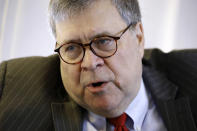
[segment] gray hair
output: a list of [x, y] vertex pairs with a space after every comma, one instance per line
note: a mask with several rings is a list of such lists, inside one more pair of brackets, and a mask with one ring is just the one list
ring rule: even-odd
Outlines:
[[[78, 15], [94, 2], [98, 0], [50, 0], [49, 9], [49, 18], [50, 24], [52, 31], [53, 34], [56, 38], [56, 28], [55, 26], [56, 22], [63, 20], [64, 20], [69, 17], [71, 17], [75, 15]], [[141, 16], [138, 0], [111, 0], [112, 4], [114, 4], [118, 11], [120, 15], [127, 24], [134, 23], [134, 24], [141, 21]]]

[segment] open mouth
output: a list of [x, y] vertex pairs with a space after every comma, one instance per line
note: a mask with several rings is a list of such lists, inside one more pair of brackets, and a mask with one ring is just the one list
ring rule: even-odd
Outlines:
[[101, 81], [103, 82], [99, 81], [101, 82], [96, 82], [90, 83], [90, 84], [86, 86], [88, 90], [92, 93], [99, 93], [104, 91], [105, 90], [107, 89], [105, 88], [107, 83], [109, 82]]
[[98, 87], [102, 85], [104, 82], [98, 82], [90, 84], [94, 87]]

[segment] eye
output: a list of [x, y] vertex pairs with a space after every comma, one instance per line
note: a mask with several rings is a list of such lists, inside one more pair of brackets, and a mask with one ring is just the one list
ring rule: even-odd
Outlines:
[[103, 37], [96, 39], [93, 43], [92, 47], [93, 47], [95, 51], [101, 50], [104, 51], [110, 51], [115, 49], [116, 48], [116, 44], [114, 39], [109, 37]]
[[65, 47], [65, 52], [69, 51], [73, 51], [76, 50], [76, 46], [74, 45], [69, 45], [66, 49]]
[[61, 49], [60, 47], [60, 52], [62, 57], [66, 60], [68, 61], [76, 59], [81, 56], [83, 56], [83, 48], [78, 44], [68, 43], [70, 44], [65, 44], [64, 47], [63, 45]]
[[98, 40], [97, 39], [96, 44], [102, 45], [100, 46], [105, 46], [106, 45], [111, 44], [112, 39], [107, 38], [103, 38]]
[[83, 49], [80, 45], [71, 43], [70, 44], [66, 44], [63, 46], [62, 47], [61, 49], [60, 47], [60, 53], [62, 53], [64, 55], [68, 55], [69, 53], [69, 55], [81, 53], [81, 52]]
[[98, 44], [106, 44], [110, 43], [111, 40], [107, 39], [102, 39], [98, 41]]

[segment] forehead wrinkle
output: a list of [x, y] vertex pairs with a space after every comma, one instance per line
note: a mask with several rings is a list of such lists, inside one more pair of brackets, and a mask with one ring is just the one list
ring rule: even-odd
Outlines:
[[63, 41], [63, 43], [69, 43], [71, 41], [82, 43], [88, 43], [92, 40], [97, 37], [106, 36], [113, 36], [116, 34], [111, 33], [108, 31], [97, 32], [96, 30], [91, 30], [93, 31], [89, 31], [88, 33], [83, 32], [85, 33], [81, 33], [78, 35], [76, 34], [71, 36], [73, 37], [68, 39], [66, 37]]
[[83, 31], [80, 35], [81, 42], [84, 43], [88, 43], [94, 35], [95, 33], [96, 35], [96, 30], [92, 30], [91, 28], [91, 30], [87, 32]]
[[69, 39], [68, 37], [63, 40], [65, 42], [63, 43], [68, 43], [69, 41], [73, 41], [82, 43], [86, 43], [89, 42], [94, 35], [92, 34], [95, 34], [96, 31], [92, 31], [87, 33], [86, 32], [82, 32], [82, 34], [80, 31], [76, 31], [79, 33], [67, 33], [72, 35], [69, 36]]

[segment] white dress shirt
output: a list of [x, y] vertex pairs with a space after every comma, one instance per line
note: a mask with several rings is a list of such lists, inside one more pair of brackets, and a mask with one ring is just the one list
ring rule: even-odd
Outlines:
[[[126, 122], [126, 125], [130, 131], [167, 131], [161, 118], [157, 111], [150, 94], [149, 92], [148, 94], [144, 86], [143, 80], [142, 79], [140, 89], [137, 95], [128, 107], [125, 112], [129, 117]], [[114, 130], [114, 126], [107, 123], [105, 117], [100, 116], [95, 114], [91, 112], [88, 112], [88, 113], [83, 124], [83, 131], [112, 131]]]

